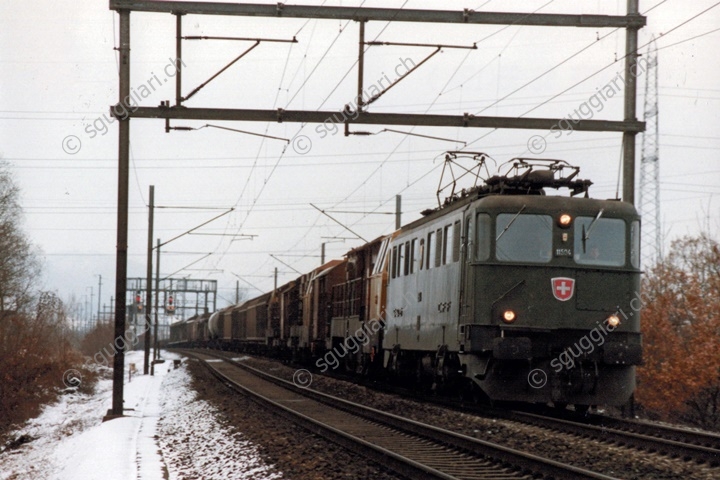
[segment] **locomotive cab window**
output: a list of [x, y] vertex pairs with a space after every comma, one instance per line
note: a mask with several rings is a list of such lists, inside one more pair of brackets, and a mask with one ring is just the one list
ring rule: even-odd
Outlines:
[[411, 247], [410, 249], [411, 243], [409, 242], [404, 243], [405, 247], [404, 253], [405, 255], [404, 260], [403, 275], [408, 276], [411, 272], [410, 266], [411, 262], [412, 254]]
[[443, 242], [443, 229], [436, 229], [436, 239], [437, 243], [435, 251], [435, 267], [440, 267], [442, 263], [443, 251], [444, 253], [443, 247], [444, 243]]
[[397, 265], [397, 276], [399, 277], [403, 276], [403, 274], [407, 275], [406, 251], [406, 244], [401, 242], [398, 246]]
[[453, 235], [454, 231], [451, 225], [444, 226], [444, 237], [443, 241], [444, 247], [442, 258], [442, 265], [452, 262], [452, 247], [454, 243], [454, 237]]
[[428, 235], [427, 262], [426, 260], [427, 269], [432, 269], [434, 265], [435, 253], [437, 246], [435, 235], [436, 235], [434, 231], [430, 231]]
[[397, 255], [397, 246], [394, 246], [392, 249], [390, 262], [391, 268], [391, 278], [396, 278], [397, 274], [397, 265], [396, 261]]
[[626, 228], [625, 221], [621, 219], [590, 217], [577, 217], [575, 221], [574, 242], [575, 262], [582, 265], [613, 266], [625, 266], [626, 250]]
[[418, 262], [417, 239], [415, 238], [410, 241], [410, 266], [409, 273], [412, 274], [419, 268], [417, 266]]
[[478, 213], [476, 217], [475, 232], [475, 258], [479, 261], [483, 261], [488, 259], [490, 255], [490, 247], [491, 219], [489, 215], [484, 213]]
[[552, 232], [553, 222], [552, 217], [547, 215], [519, 214], [508, 213], [498, 215], [496, 223], [496, 256], [498, 260], [505, 261], [537, 263], [547, 263], [551, 260], [552, 248]]
[[461, 221], [456, 221], [453, 225], [453, 231], [452, 254], [452, 262], [458, 262], [460, 258], [461, 234], [460, 236], [461, 230]]

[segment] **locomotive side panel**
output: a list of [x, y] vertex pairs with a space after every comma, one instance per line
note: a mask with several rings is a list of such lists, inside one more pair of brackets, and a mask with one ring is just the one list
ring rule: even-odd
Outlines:
[[461, 270], [462, 222], [462, 212], [458, 211], [427, 223], [417, 228], [402, 232], [390, 245], [389, 281], [387, 291], [387, 330], [384, 342], [384, 349], [391, 349], [397, 344], [403, 350], [435, 351], [444, 344], [457, 351], [458, 345], [457, 337], [459, 313], [459, 283]]
[[286, 347], [291, 348], [295, 348], [299, 345], [300, 337], [300, 332], [298, 327], [302, 324], [302, 304], [300, 294], [300, 282], [299, 279], [288, 284], [283, 293], [282, 313], [283, 325], [283, 342]]

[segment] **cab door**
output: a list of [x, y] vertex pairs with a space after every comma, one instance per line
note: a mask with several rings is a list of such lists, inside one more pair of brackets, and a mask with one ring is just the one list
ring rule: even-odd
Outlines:
[[473, 260], [474, 242], [474, 232], [473, 211], [466, 211], [463, 220], [461, 239], [460, 264], [459, 320], [459, 325], [463, 325], [473, 323], [474, 313], [474, 305], [472, 291], [474, 283], [474, 270], [471, 264]]

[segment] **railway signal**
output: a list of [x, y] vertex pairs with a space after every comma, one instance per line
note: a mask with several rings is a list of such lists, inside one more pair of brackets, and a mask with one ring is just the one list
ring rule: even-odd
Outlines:
[[174, 300], [172, 295], [169, 295], [167, 299], [167, 304], [166, 302], [165, 310], [167, 314], [174, 314], [175, 310]]

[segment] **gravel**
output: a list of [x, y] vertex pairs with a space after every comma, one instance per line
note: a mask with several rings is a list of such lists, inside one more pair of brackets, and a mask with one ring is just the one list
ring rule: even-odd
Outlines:
[[[720, 469], [695, 464], [658, 454], [631, 449], [569, 434], [548, 431], [542, 428], [511, 421], [490, 418], [449, 410], [436, 405], [403, 398], [344, 381], [320, 375], [313, 374], [311, 388], [361, 404], [450, 430], [517, 449], [531, 452], [538, 455], [615, 477], [634, 479], [720, 479]], [[267, 359], [242, 356], [242, 362], [290, 381], [297, 369]], [[329, 465], [343, 465], [345, 461], [333, 455]], [[327, 471], [324, 478], [344, 478]], [[359, 476], [353, 478], [367, 478], [366, 474]], [[268, 446], [269, 452], [276, 447]]]
[[[187, 367], [192, 377], [192, 386], [196, 390], [198, 401], [206, 402], [216, 410], [215, 419], [235, 434], [253, 445], [265, 465], [273, 465], [266, 473], [279, 473], [284, 478], [296, 480], [351, 479], [366, 478], [385, 480], [394, 480], [400, 478], [379, 465], [369, 462], [365, 459], [349, 453], [337, 445], [304, 429], [265, 409], [253, 400], [228, 388], [196, 361], [190, 360]], [[216, 463], [223, 463], [223, 457], [215, 458]], [[227, 476], [226, 478], [246, 478], [241, 476]]]

